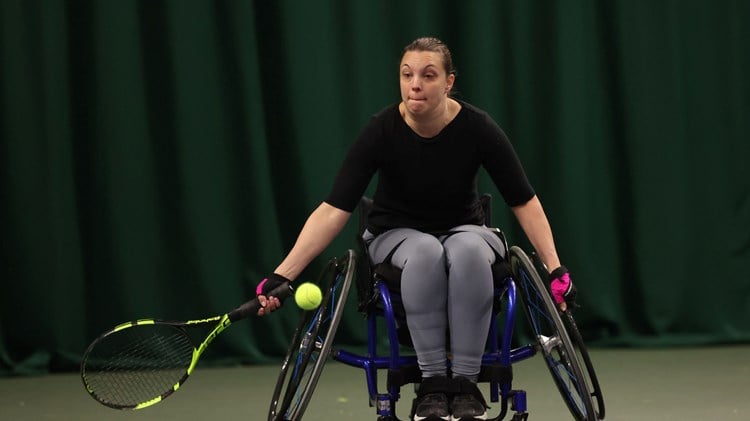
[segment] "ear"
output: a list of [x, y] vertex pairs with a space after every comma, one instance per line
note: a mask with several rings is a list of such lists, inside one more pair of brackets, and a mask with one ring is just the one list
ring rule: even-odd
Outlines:
[[445, 89], [445, 92], [448, 93], [452, 88], [454, 84], [455, 80], [455, 74], [452, 73], [448, 75], [447, 80], [447, 85]]

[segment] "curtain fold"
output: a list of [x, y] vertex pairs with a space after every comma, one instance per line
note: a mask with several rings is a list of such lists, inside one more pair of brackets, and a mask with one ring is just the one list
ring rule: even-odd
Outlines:
[[[402, 47], [418, 36], [433, 35], [443, 39], [452, 50], [458, 70], [455, 95], [488, 111], [510, 136], [550, 217], [561, 258], [572, 271], [580, 292], [579, 322], [591, 345], [646, 346], [746, 342], [750, 339], [750, 141], [749, 4], [741, 1], [700, 2], [418, 1], [414, 3], [323, 1], [14, 1], [0, 5], [0, 375], [75, 370], [84, 348], [97, 334], [124, 320], [147, 317], [185, 319], [225, 312], [253, 295], [254, 285], [276, 266], [293, 244], [308, 214], [324, 199], [347, 149], [371, 115], [399, 99], [397, 65]], [[290, 303], [271, 317], [242, 322], [210, 347], [205, 364], [278, 361], [300, 312]], [[514, 244], [528, 244], [488, 178], [481, 173], [480, 188], [495, 195], [494, 218]], [[366, 337], [354, 294], [337, 339], [342, 344], [361, 346]], [[301, 276], [312, 281], [327, 259], [354, 247], [355, 220]]]

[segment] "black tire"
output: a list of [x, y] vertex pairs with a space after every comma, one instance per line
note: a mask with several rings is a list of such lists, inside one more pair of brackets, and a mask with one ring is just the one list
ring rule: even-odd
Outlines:
[[514, 280], [521, 291], [524, 305], [531, 329], [536, 338], [546, 364], [560, 393], [574, 418], [580, 421], [597, 421], [597, 416], [591, 394], [579, 359], [579, 355], [570, 338], [560, 316], [559, 311], [549, 292], [547, 284], [543, 281], [534, 265], [524, 251], [516, 245], [510, 248], [510, 261]]
[[592, 362], [582, 337], [572, 314], [571, 309], [567, 309], [564, 313], [563, 321], [577, 354], [578, 360], [584, 363], [585, 370], [584, 374], [587, 386], [594, 400], [596, 416], [599, 421], [605, 418], [605, 407], [604, 400], [600, 385]]
[[329, 355], [338, 326], [343, 314], [348, 294], [356, 268], [356, 254], [350, 249], [344, 257], [330, 260], [316, 283], [323, 289], [324, 295], [320, 306], [316, 310], [303, 312], [280, 371], [270, 407], [268, 421], [296, 421], [301, 419], [311, 398]]

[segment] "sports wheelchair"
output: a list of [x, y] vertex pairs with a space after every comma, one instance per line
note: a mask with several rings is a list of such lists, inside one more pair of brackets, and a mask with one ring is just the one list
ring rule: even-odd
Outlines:
[[[374, 407], [379, 421], [397, 421], [396, 406], [401, 396], [400, 387], [409, 384], [419, 387], [421, 375], [415, 354], [408, 352], [409, 338], [396, 280], [385, 270], [373, 270], [362, 236], [372, 200], [363, 196], [359, 206], [359, 230], [357, 238], [360, 251], [348, 250], [342, 257], [329, 260], [317, 281], [324, 294], [322, 303], [317, 310], [302, 312], [278, 377], [268, 415], [269, 421], [301, 420], [328, 358], [364, 370], [370, 406]], [[491, 421], [503, 420], [512, 411], [512, 421], [527, 420], [526, 391], [513, 388], [513, 364], [541, 354], [563, 399], [575, 420], [592, 421], [603, 419], [605, 414], [603, 395], [590, 358], [570, 310], [559, 312], [549, 292], [546, 280], [546, 268], [533, 253], [530, 258], [519, 246], [508, 247], [501, 229], [492, 228], [506, 245], [506, 259], [496, 263], [493, 269], [495, 289], [495, 315], [491, 324], [478, 383], [489, 383], [489, 402], [500, 402], [499, 413]], [[365, 314], [368, 340], [366, 355], [332, 347], [353, 281], [357, 290], [359, 311]], [[527, 317], [531, 343], [517, 347], [512, 347], [519, 295]], [[378, 351], [378, 320], [384, 320], [388, 352]], [[491, 197], [485, 193], [481, 198], [486, 217], [486, 225], [491, 227]], [[385, 385], [378, 385], [378, 370], [387, 370]]]

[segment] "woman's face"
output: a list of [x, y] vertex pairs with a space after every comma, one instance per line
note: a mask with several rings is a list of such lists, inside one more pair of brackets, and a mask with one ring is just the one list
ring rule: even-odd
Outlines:
[[400, 86], [402, 99], [408, 111], [415, 115], [423, 115], [435, 110], [444, 103], [455, 79], [455, 75], [446, 73], [440, 53], [425, 51], [407, 51], [402, 58], [400, 68]]

